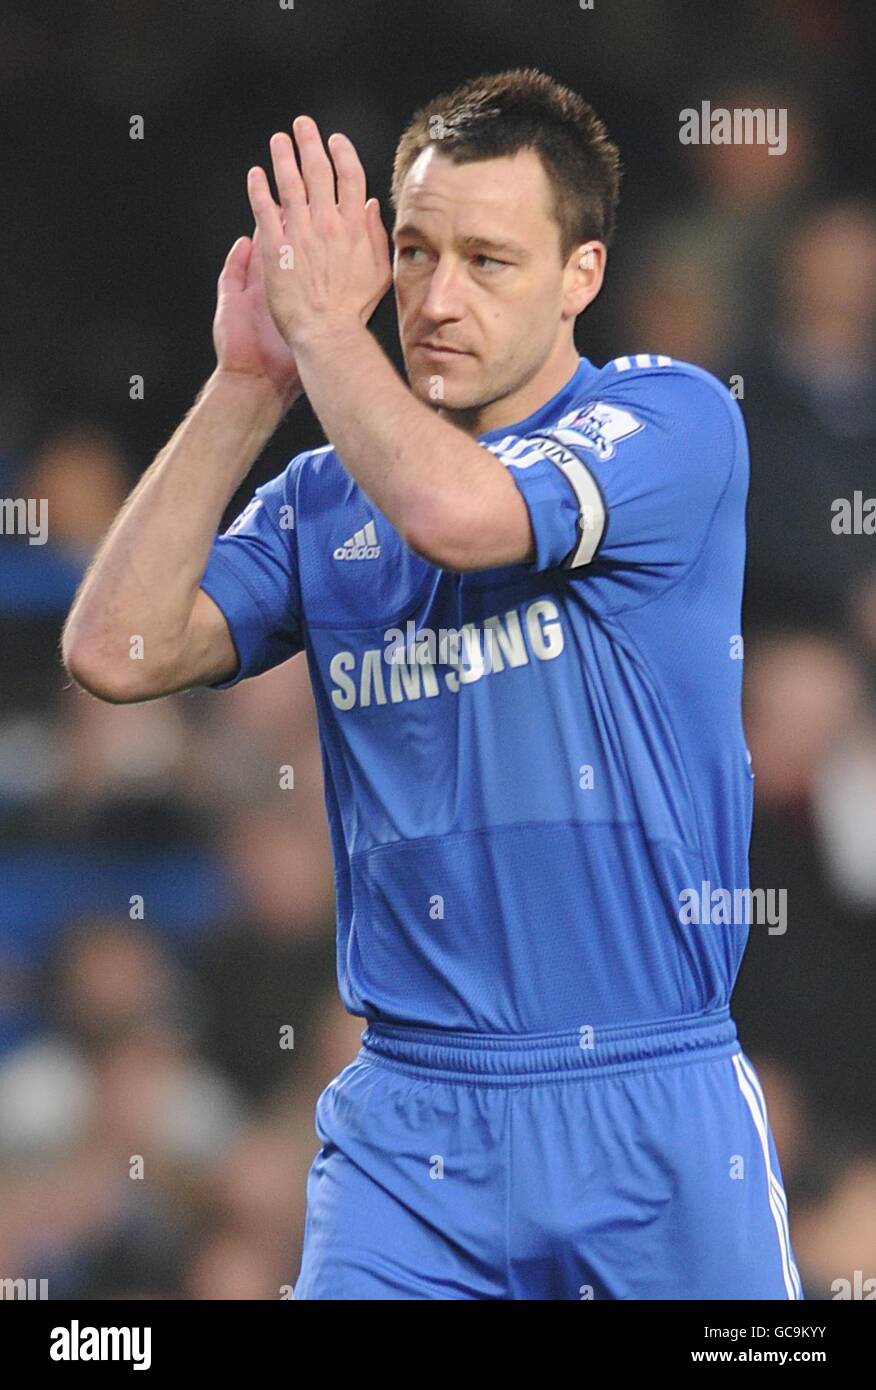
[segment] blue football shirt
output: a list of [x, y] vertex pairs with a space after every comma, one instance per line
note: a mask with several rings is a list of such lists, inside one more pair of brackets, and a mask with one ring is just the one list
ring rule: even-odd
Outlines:
[[477, 441], [505, 463], [528, 508], [536, 545], [533, 563], [470, 573], [442, 571], [413, 552], [350, 476], [332, 446], [305, 452], [262, 488], [213, 548], [202, 585], [226, 616], [241, 664], [228, 686], [305, 651], [316, 701], [337, 894], [339, 987], [345, 1007], [370, 1019], [491, 1033], [539, 1033], [699, 1014], [727, 1004], [747, 940], [747, 927], [681, 919], [692, 892], [747, 889], [753, 778], [741, 720], [740, 626], [748, 456], [741, 412], [725, 387], [704, 370], [660, 356], [641, 354], [597, 368], [583, 356], [569, 383], [526, 420], [482, 434]]

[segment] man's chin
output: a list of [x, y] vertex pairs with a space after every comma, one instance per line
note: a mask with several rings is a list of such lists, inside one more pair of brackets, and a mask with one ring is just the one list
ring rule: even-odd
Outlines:
[[478, 404], [479, 396], [476, 386], [472, 381], [466, 381], [465, 386], [453, 382], [453, 369], [446, 373], [438, 367], [432, 372], [415, 365], [413, 369], [408, 369], [408, 384], [415, 397], [427, 404], [454, 411], [467, 409]]

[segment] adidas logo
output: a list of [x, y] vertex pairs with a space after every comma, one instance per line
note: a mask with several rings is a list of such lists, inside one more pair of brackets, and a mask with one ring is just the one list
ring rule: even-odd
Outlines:
[[377, 558], [380, 554], [380, 546], [377, 542], [377, 535], [374, 520], [369, 520], [364, 527], [358, 530], [342, 544], [333, 551], [333, 559], [338, 560], [365, 560]]

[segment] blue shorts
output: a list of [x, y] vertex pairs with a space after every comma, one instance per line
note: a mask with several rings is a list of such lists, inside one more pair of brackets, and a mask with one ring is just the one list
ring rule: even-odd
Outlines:
[[803, 1298], [788, 1232], [786, 1199], [760, 1086], [727, 1010], [642, 1026], [520, 1037], [450, 1034], [373, 1023], [364, 1030], [360, 1054], [322, 1093], [315, 1124], [322, 1146], [309, 1172], [307, 1221], [295, 1300], [494, 1299], [790, 1300]]

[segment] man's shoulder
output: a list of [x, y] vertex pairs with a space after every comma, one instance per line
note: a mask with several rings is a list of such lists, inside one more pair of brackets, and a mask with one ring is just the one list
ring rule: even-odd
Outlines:
[[525, 460], [527, 448], [537, 447], [538, 438], [549, 438], [563, 445], [582, 445], [602, 460], [612, 458], [619, 442], [640, 434], [644, 441], [680, 435], [689, 440], [713, 441], [718, 435], [732, 451], [745, 431], [739, 407], [726, 385], [704, 368], [662, 354], [638, 353], [619, 357], [584, 378], [571, 400], [567, 397], [554, 418], [543, 422], [516, 443], [516, 450]]
[[728, 413], [741, 421], [741, 412], [727, 385], [703, 367], [662, 354], [640, 352], [616, 357], [597, 371], [596, 375], [584, 380], [573, 404], [575, 411], [580, 411], [593, 402], [634, 402], [646, 411], [678, 410], [686, 412]]
[[335, 450], [331, 444], [327, 444], [300, 452], [291, 459], [286, 468], [280, 476], [288, 485], [297, 486], [299, 482], [313, 476], [325, 481], [343, 471]]
[[267, 502], [268, 497], [283, 498], [290, 503], [312, 494], [336, 504], [342, 493], [349, 494], [356, 490], [356, 484], [341, 462], [333, 446], [329, 444], [305, 450], [295, 455], [281, 472], [262, 485], [257, 491]]

